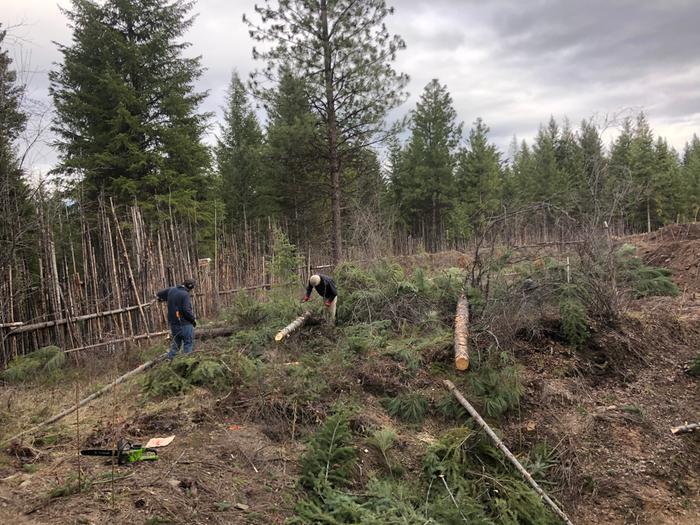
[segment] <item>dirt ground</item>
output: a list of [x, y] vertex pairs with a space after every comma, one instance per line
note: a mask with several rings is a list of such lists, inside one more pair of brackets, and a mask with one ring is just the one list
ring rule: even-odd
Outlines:
[[[559, 488], [555, 493], [576, 525], [610, 524], [687, 525], [700, 523], [700, 433], [672, 436], [671, 427], [700, 418], [700, 382], [686, 373], [688, 362], [700, 352], [700, 226], [668, 228], [650, 235], [627, 238], [647, 263], [671, 268], [682, 293], [679, 297], [636, 300], [618, 330], [594, 329], [593, 342], [586, 350], [574, 351], [551, 338], [518, 341], [512, 350], [521, 365], [526, 390], [518, 412], [500, 425], [506, 442], [516, 453], [544, 440], [556, 447], [561, 460], [558, 468]], [[79, 428], [73, 416], [0, 454], [0, 523], [29, 524], [283, 524], [300, 496], [296, 485], [299, 455], [303, 452], [306, 433], [316, 422], [314, 412], [270, 414], [264, 418], [250, 416], [252, 400], [235, 399], [236, 395], [218, 397], [202, 389], [157, 403], [140, 401], [136, 383], [119, 389], [79, 413]], [[429, 420], [420, 432], [396, 424], [381, 408], [378, 398], [399, 386], [397, 376], [383, 373], [374, 362], [353, 373], [351, 385], [338, 378], [338, 396], [346, 389], [361, 389], [366, 396], [365, 407], [355, 426], [392, 425], [399, 431], [400, 450], [408, 476], [419, 474], [421, 453], [439, 435], [441, 423]], [[5, 387], [0, 390], [0, 426], [11, 420], [15, 428], [25, 428], [72, 403], [74, 391], [59, 386], [52, 389]], [[135, 443], [175, 434], [174, 442], [161, 450], [158, 461], [115, 467], [102, 458], [76, 456], [77, 447], [110, 447], [110, 438], [118, 433]], [[427, 374], [419, 376], [417, 382], [429, 395], [441, 393], [442, 386]], [[376, 463], [369, 450], [361, 449], [360, 476], [367, 476]], [[55, 498], [57, 487], [77, 489], [77, 471], [92, 485]], [[90, 377], [79, 382], [82, 393], [97, 388], [104, 378]], [[449, 264], [459, 255], [449, 253]], [[430, 360], [449, 359], [436, 354]]]

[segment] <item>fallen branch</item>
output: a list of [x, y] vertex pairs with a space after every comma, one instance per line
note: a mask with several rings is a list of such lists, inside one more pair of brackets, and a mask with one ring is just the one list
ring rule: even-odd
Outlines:
[[447, 388], [455, 397], [460, 404], [464, 407], [477, 423], [486, 433], [494, 443], [505, 455], [535, 491], [567, 525], [573, 525], [567, 516], [542, 489], [527, 471], [509, 450], [501, 440], [473, 407], [463, 396], [451, 381], [446, 380], [442, 381]]
[[150, 307], [153, 303], [151, 302], [112, 310], [83, 315], [50, 321], [31, 324], [27, 324], [19, 323], [18, 327], [8, 332], [8, 336], [37, 330], [45, 328], [99, 318], [125, 313], [136, 310], [141, 310], [145, 307]]
[[[117, 344], [139, 340], [154, 337], [170, 334], [170, 330], [166, 330], [147, 334], [143, 334], [89, 345], [65, 350], [64, 353], [70, 353], [97, 348], [105, 346]], [[226, 337], [232, 335], [235, 331], [231, 328], [223, 327], [225, 328], [208, 328], [196, 329], [195, 334], [195, 339], [207, 339], [219, 337]]]
[[684, 423], [686, 424], [671, 428], [671, 432], [673, 435], [686, 433], [690, 433], [700, 428], [700, 423], [688, 423]]
[[15, 435], [0, 442], [3, 446], [27, 434], [35, 432], [43, 427], [56, 422], [69, 415], [90, 402], [104, 394], [133, 376], [150, 368], [153, 366], [167, 355], [164, 353], [156, 358], [143, 364], [121, 376], [111, 383], [107, 385], [98, 391], [85, 398], [75, 405], [46, 420], [31, 428], [23, 431]]
[[304, 325], [311, 315], [311, 311], [307, 311], [297, 318], [291, 323], [276, 334], [275, 339], [276, 342], [280, 342], [283, 340], [295, 331]]
[[454, 349], [455, 353], [455, 365], [456, 369], [462, 371], [468, 369], [469, 365], [468, 344], [468, 333], [469, 319], [468, 300], [464, 294], [459, 299], [456, 310], [455, 321]]

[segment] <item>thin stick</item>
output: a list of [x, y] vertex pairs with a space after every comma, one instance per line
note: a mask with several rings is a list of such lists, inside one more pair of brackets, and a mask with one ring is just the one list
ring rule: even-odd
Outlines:
[[689, 423], [684, 423], [686, 424], [671, 428], [671, 432], [673, 435], [685, 433], [690, 433], [700, 428], [700, 423]]
[[480, 415], [464, 397], [451, 381], [445, 379], [443, 383], [459, 402], [468, 412], [491, 439], [494, 443], [505, 455], [535, 491], [567, 525], [573, 525], [568, 517], [543, 490], [498, 437]]
[[455, 364], [456, 369], [460, 371], [466, 370], [469, 366], [468, 341], [469, 313], [468, 300], [464, 294], [459, 299], [456, 310], [455, 319], [454, 342]]
[[[81, 464], [80, 445], [79, 408], [76, 408], [76, 438], [78, 455], [78, 492], [80, 493], [82, 488], [81, 479]], [[75, 387], [75, 394], [76, 406], [79, 402], [79, 388], [76, 380]]]
[[156, 358], [147, 362], [119, 377], [111, 383], [98, 391], [85, 398], [75, 405], [48, 419], [29, 429], [23, 431], [11, 437], [0, 442], [3, 445], [11, 442], [27, 434], [35, 432], [43, 427], [58, 421], [111, 390], [116, 386], [124, 382], [133, 376], [150, 368], [165, 357], [168, 354], [164, 353]]

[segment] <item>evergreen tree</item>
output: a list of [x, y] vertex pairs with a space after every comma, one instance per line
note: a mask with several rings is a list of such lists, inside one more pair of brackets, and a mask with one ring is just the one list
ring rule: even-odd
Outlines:
[[30, 254], [30, 235], [33, 224], [33, 209], [30, 202], [29, 189], [23, 178], [23, 173], [16, 151], [16, 141], [25, 128], [27, 117], [21, 108], [21, 102], [25, 87], [18, 83], [17, 72], [11, 69], [12, 60], [2, 46], [7, 32], [0, 28], [0, 203], [2, 210], [0, 217], [0, 268], [4, 268], [18, 258], [22, 258]]
[[620, 133], [611, 146], [611, 150], [608, 171], [608, 176], [605, 192], [610, 198], [612, 215], [624, 217], [629, 222], [628, 213], [630, 206], [630, 202], [634, 199], [631, 160], [632, 151], [633, 129], [631, 120], [627, 117], [622, 124]]
[[583, 120], [577, 139], [580, 152], [580, 177], [577, 186], [576, 207], [581, 217], [588, 217], [591, 222], [595, 224], [603, 220], [608, 220], [613, 204], [612, 200], [605, 190], [607, 183], [607, 164], [600, 135], [594, 122]]
[[652, 221], [652, 204], [655, 172], [656, 168], [653, 134], [644, 113], [639, 113], [630, 145], [630, 172], [634, 187], [634, 198], [630, 203], [629, 217], [633, 226], [640, 229], [646, 226], [647, 231], [651, 231]]
[[540, 127], [533, 146], [532, 153], [534, 176], [531, 198], [533, 202], [540, 202], [562, 206], [564, 203], [567, 190], [564, 177], [559, 165], [557, 155], [557, 145], [559, 141], [560, 131], [555, 120], [551, 118], [547, 128]]
[[684, 151], [682, 166], [682, 190], [687, 199], [684, 206], [687, 216], [687, 220], [697, 221], [700, 211], [700, 139], [695, 133], [690, 142], [686, 144]]
[[248, 101], [246, 90], [237, 73], [233, 72], [227, 93], [224, 114], [224, 122], [221, 126], [215, 150], [217, 169], [222, 187], [221, 195], [223, 200], [227, 222], [234, 227], [243, 227], [249, 220], [269, 215], [271, 211], [270, 200], [271, 189], [262, 168], [262, 157], [263, 135], [254, 112]]
[[318, 118], [311, 110], [307, 96], [305, 84], [302, 79], [295, 77], [291, 71], [285, 70], [275, 91], [269, 94], [266, 162], [270, 173], [269, 177], [272, 183], [272, 193], [278, 216], [289, 224], [293, 242], [298, 243], [303, 239], [322, 236], [322, 225], [329, 222], [331, 215], [326, 213], [327, 208], [319, 200], [319, 182], [324, 167], [317, 154], [318, 134]]
[[658, 227], [679, 221], [684, 210], [683, 184], [678, 155], [674, 149], [670, 147], [665, 139], [658, 137], [654, 149], [655, 156], [654, 163], [654, 175], [651, 182], [650, 197], [650, 210], [652, 227]]
[[467, 147], [460, 155], [456, 174], [458, 206], [462, 211], [461, 215], [469, 218], [474, 225], [499, 212], [501, 205], [501, 165], [500, 154], [495, 146], [488, 143], [488, 136], [489, 129], [481, 118], [477, 118], [469, 135]]
[[570, 126], [568, 119], [565, 119], [564, 126], [556, 139], [555, 146], [555, 153], [559, 174], [558, 184], [561, 185], [559, 190], [562, 194], [559, 203], [568, 212], [574, 211], [582, 201], [586, 182], [584, 178], [583, 162], [583, 153], [576, 136]]
[[54, 125], [61, 160], [53, 172], [69, 183], [81, 182], [88, 202], [103, 193], [112, 196], [117, 203], [131, 203], [138, 199], [142, 206], [151, 209], [159, 202], [183, 212], [189, 210], [194, 200], [205, 198], [208, 184], [206, 170], [209, 160], [207, 149], [200, 141], [209, 115], [198, 113], [197, 109], [206, 94], [194, 92], [193, 83], [201, 76], [200, 58], [183, 58], [183, 52], [190, 45], [181, 41], [182, 34], [193, 24], [188, 15], [193, 3], [186, 0], [73, 0], [72, 10], [63, 10], [73, 27], [72, 45], [58, 45], [64, 61], [50, 74], [51, 90], [56, 110]]
[[415, 109], [412, 114], [410, 127], [411, 133], [407, 146], [401, 156], [400, 169], [392, 179], [392, 190], [395, 195], [401, 195], [401, 199], [397, 204], [402, 218], [414, 233], [421, 232], [428, 235], [429, 247], [433, 249], [444, 228], [448, 226], [448, 217], [455, 199], [455, 185], [454, 172], [456, 161], [457, 147], [462, 135], [462, 124], [457, 122], [457, 115], [446, 87], [442, 85], [434, 78], [425, 88]]
[[[343, 196], [341, 178], [344, 163], [358, 151], [380, 139], [385, 129], [384, 120], [387, 111], [401, 103], [404, 98], [403, 89], [407, 82], [407, 76], [395, 72], [391, 65], [398, 51], [406, 46], [398, 35], [390, 35], [384, 21], [393, 11], [384, 0], [320, 0], [316, 3], [305, 0], [279, 0], [274, 6], [267, 0], [264, 6], [256, 6], [256, 11], [261, 18], [260, 25], [248, 20], [251, 36], [258, 42], [270, 42], [271, 46], [264, 51], [253, 50], [254, 57], [268, 62], [266, 69], [258, 74], [258, 79], [278, 80], [286, 66], [305, 79], [310, 103], [323, 126], [323, 141], [317, 153], [326, 160], [327, 184], [331, 198], [333, 255], [336, 262], [342, 258], [342, 220]], [[255, 83], [259, 92], [265, 91], [260, 82]]]

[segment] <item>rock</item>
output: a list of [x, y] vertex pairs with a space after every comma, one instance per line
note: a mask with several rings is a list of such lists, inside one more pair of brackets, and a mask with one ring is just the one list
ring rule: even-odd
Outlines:
[[247, 510], [250, 508], [249, 505], [242, 503], [237, 503], [233, 506], [237, 509], [240, 510]]

